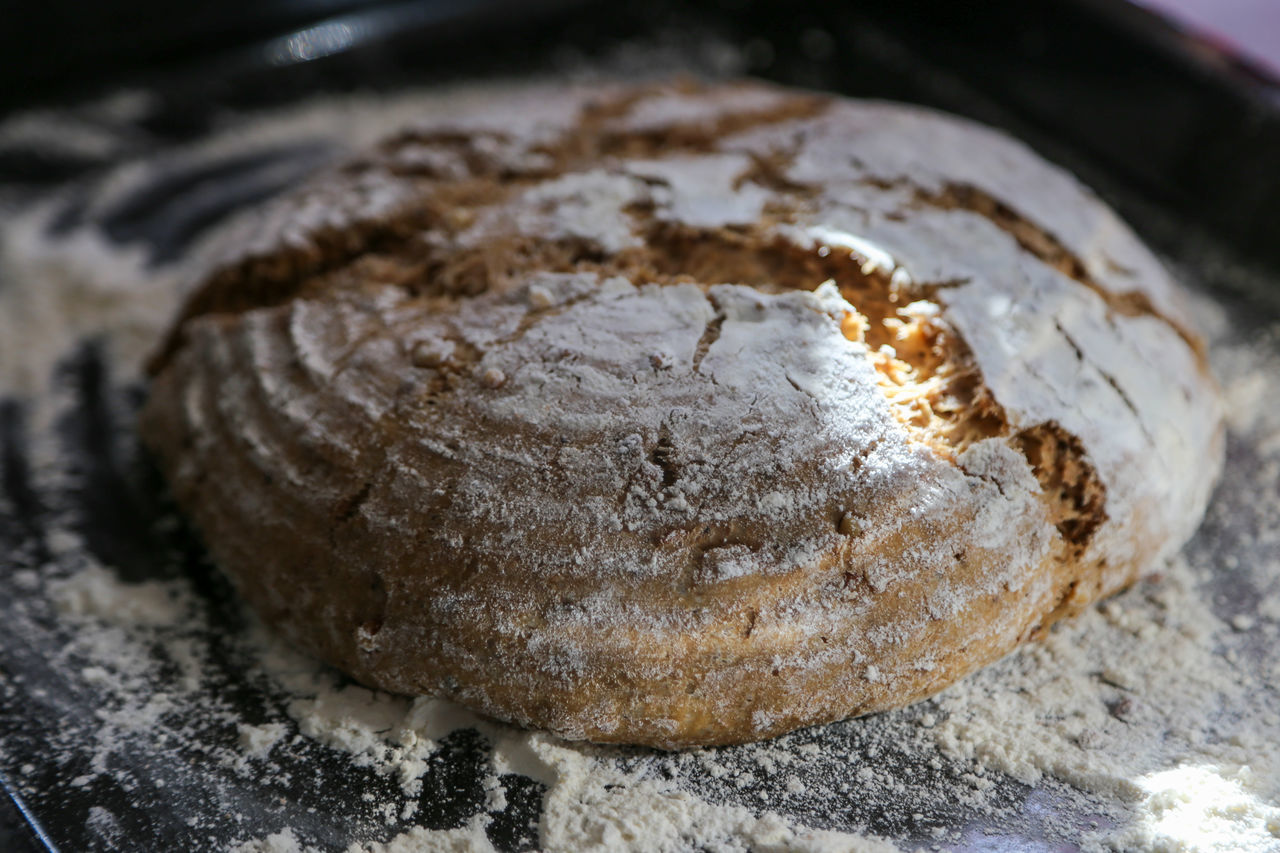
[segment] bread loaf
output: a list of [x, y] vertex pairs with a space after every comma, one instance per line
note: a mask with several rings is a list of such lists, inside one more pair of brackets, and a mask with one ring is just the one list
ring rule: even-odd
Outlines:
[[225, 261], [194, 291], [156, 357], [141, 434], [219, 564], [266, 622], [361, 682], [400, 693], [441, 695], [500, 719], [574, 738], [675, 748], [746, 741], [910, 702], [932, 694], [1099, 598], [1119, 591], [1181, 546], [1202, 517], [1224, 444], [1219, 399], [1182, 299], [1162, 266], [1109, 210], [1070, 176], [998, 132], [928, 110], [737, 83], [524, 88], [493, 96], [411, 128], [272, 204], [230, 240]]

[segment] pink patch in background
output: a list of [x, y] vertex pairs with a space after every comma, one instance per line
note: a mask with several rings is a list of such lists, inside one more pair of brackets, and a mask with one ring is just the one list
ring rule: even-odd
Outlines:
[[1252, 65], [1274, 77], [1280, 76], [1280, 0], [1136, 0], [1137, 4], [1162, 14], [1193, 33], [1197, 41]]

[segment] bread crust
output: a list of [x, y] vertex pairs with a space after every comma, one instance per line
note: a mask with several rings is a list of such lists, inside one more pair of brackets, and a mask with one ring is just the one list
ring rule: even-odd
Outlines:
[[441, 695], [497, 718], [575, 738], [673, 748], [739, 742], [917, 701], [1003, 655], [1058, 620], [1127, 585], [1183, 544], [1201, 517], [1223, 455], [1220, 401], [1174, 284], [1127, 227], [1069, 176], [997, 132], [927, 110], [742, 84], [530, 88], [455, 105], [271, 205], [229, 241], [228, 255], [193, 293], [156, 358], [140, 432], [218, 563], [268, 624], [365, 684], [403, 693]]

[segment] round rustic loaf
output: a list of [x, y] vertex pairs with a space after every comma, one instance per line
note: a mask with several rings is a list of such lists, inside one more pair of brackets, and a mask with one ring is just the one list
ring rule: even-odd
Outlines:
[[1062, 617], [1126, 586], [1185, 542], [1201, 516], [1223, 452], [1219, 398], [1179, 296], [1163, 268], [1116, 217], [1068, 175], [1000, 133], [928, 110], [743, 84], [523, 88], [442, 102], [428, 119], [275, 203], [230, 238], [228, 257], [193, 293], [156, 358], [141, 433], [218, 562], [267, 623], [363, 683], [402, 693], [442, 695], [493, 717], [575, 738], [674, 747], [747, 741], [920, 699], [996, 659]]

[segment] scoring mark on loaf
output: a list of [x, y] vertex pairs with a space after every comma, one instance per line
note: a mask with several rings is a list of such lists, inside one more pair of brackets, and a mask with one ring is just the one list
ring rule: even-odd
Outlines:
[[1202, 369], [1207, 369], [1207, 357], [1202, 340], [1182, 323], [1158, 309], [1147, 294], [1137, 290], [1118, 292], [1104, 286], [1089, 272], [1085, 263], [1050, 231], [1017, 211], [1012, 205], [973, 185], [960, 183], [945, 183], [940, 190], [930, 191], [901, 179], [893, 181], [869, 179], [871, 183], [886, 189], [907, 187], [917, 203], [946, 210], [964, 210], [981, 216], [1012, 237], [1022, 249], [1043, 263], [1089, 289], [1104, 301], [1109, 310], [1126, 317], [1151, 316], [1159, 319], [1174, 329], [1195, 354]]
[[696, 345], [693, 360], [693, 372], [698, 372], [702, 362], [710, 348], [719, 338], [725, 320], [725, 316], [717, 304], [713, 295], [708, 294], [708, 300], [716, 311], [715, 316], [708, 322], [702, 335]]

